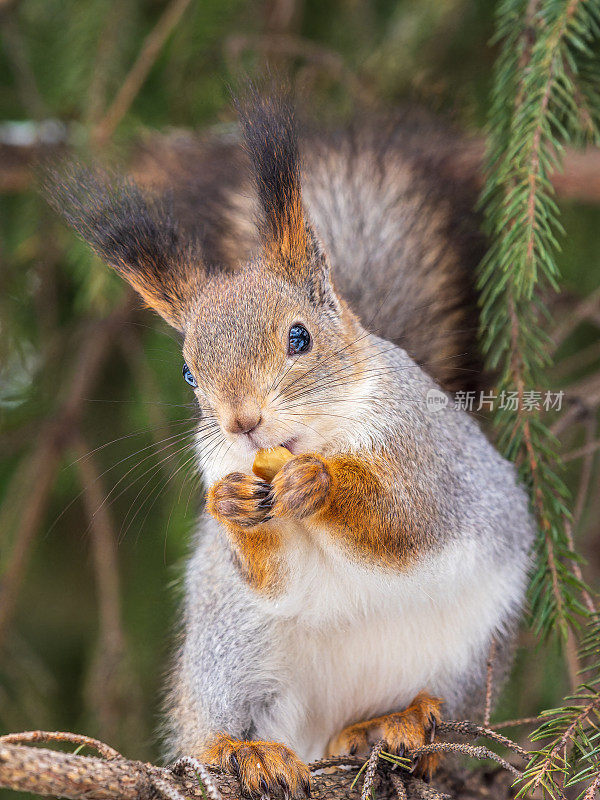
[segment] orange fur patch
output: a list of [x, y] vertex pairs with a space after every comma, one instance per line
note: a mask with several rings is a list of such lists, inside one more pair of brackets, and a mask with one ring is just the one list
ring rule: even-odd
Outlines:
[[420, 510], [420, 517], [390, 495], [390, 489], [384, 483], [385, 476], [394, 472], [393, 465], [386, 467], [386, 456], [371, 457], [343, 455], [328, 459], [327, 464], [333, 485], [326, 505], [314, 516], [314, 521], [327, 529], [359, 556], [375, 557], [381, 564], [395, 567], [408, 565], [416, 554], [424, 549], [423, 531], [416, 527], [415, 519], [434, 513], [426, 508], [426, 501], [418, 497], [414, 499]]
[[296, 797], [310, 794], [310, 773], [308, 767], [285, 745], [275, 742], [248, 741], [238, 740], [220, 732], [200, 756], [202, 760], [215, 765], [225, 771], [232, 773], [238, 777], [244, 790], [254, 796], [262, 796], [282, 793]]
[[282, 209], [272, 208], [268, 212], [271, 223], [271, 236], [265, 243], [265, 249], [274, 261], [303, 264], [308, 260], [309, 244], [300, 190], [299, 186], [289, 187], [290, 194]]
[[[441, 720], [440, 708], [443, 701], [424, 692], [415, 697], [409, 707], [400, 712], [390, 714], [352, 725], [346, 728], [336, 737], [329, 742], [328, 755], [354, 754], [358, 753], [367, 754], [371, 746], [383, 737], [388, 751], [401, 756], [414, 750], [431, 741], [437, 723]], [[430, 754], [420, 757], [414, 770], [419, 774], [431, 777], [439, 765], [440, 758], [439, 754]]]
[[247, 581], [258, 591], [274, 592], [282, 579], [279, 555], [281, 544], [279, 533], [272, 527], [264, 524], [271, 516], [271, 486], [255, 476], [245, 475], [241, 473], [231, 473], [215, 483], [209, 491], [207, 498], [207, 509], [226, 529], [233, 545], [242, 571]]
[[206, 508], [228, 531], [245, 576], [254, 588], [273, 594], [284, 579], [281, 557], [281, 539], [276, 523], [278, 517], [287, 520], [305, 520], [333, 536], [355, 556], [374, 559], [380, 564], [395, 568], [408, 566], [416, 555], [428, 549], [427, 528], [422, 522], [435, 519], [435, 510], [425, 496], [421, 497], [416, 488], [404, 487], [406, 502], [399, 502], [385, 482], [385, 476], [394, 473], [393, 465], [386, 465], [386, 456], [373, 457], [344, 455], [326, 459], [317, 454], [304, 454], [290, 459], [277, 473], [270, 485], [254, 476], [234, 472], [219, 480], [209, 491]]

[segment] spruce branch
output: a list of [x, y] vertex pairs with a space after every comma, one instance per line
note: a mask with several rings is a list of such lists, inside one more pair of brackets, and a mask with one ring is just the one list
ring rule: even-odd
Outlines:
[[500, 370], [499, 391], [515, 391], [519, 399], [517, 411], [502, 409], [498, 415], [499, 441], [507, 455], [517, 461], [522, 479], [529, 488], [539, 529], [536, 545], [536, 565], [530, 595], [535, 630], [545, 636], [557, 627], [564, 637], [589, 611], [582, 599], [587, 590], [581, 578], [566, 527], [570, 519], [567, 489], [557, 469], [556, 443], [538, 410], [523, 410], [524, 392], [544, 386], [543, 373], [549, 362], [549, 339], [542, 326], [548, 315], [541, 298], [547, 288], [558, 288], [558, 270], [555, 257], [562, 232], [551, 178], [561, 166], [564, 145], [589, 136], [589, 126], [594, 125], [594, 138], [598, 138], [597, 118], [588, 113], [583, 131], [580, 112], [573, 98], [584, 89], [578, 85], [580, 61], [589, 69], [600, 16], [599, 0], [547, 0], [527, 3], [523, 0], [503, 0], [498, 9], [498, 39], [504, 42], [497, 62], [489, 125], [489, 144], [487, 156], [487, 181], [481, 197], [491, 246], [481, 266], [479, 282], [481, 292], [483, 344], [490, 368]]
[[575, 693], [565, 699], [566, 704], [562, 707], [544, 712], [542, 716], [549, 717], [532, 736], [533, 741], [546, 739], [546, 745], [535, 753], [527, 766], [519, 795], [529, 793], [540, 787], [544, 788], [553, 798], [562, 797], [564, 787], [578, 784], [587, 779], [592, 778], [592, 784], [581, 792], [580, 797], [585, 796], [598, 777], [600, 754], [600, 735], [597, 724], [600, 719], [600, 695], [593, 686], [582, 684]]
[[593, 612], [580, 645], [580, 655], [585, 664], [581, 672], [590, 678], [578, 687], [575, 692], [565, 698], [561, 707], [547, 710], [540, 715], [545, 720], [530, 736], [531, 741], [544, 741], [544, 747], [534, 752], [525, 770], [518, 796], [530, 793], [540, 787], [553, 798], [564, 798], [564, 788], [576, 786], [580, 788], [578, 800], [593, 800], [600, 783], [600, 668], [599, 613]]
[[[517, 463], [521, 478], [529, 490], [538, 526], [530, 598], [533, 629], [544, 638], [557, 629], [565, 642], [571, 640], [585, 618], [589, 624], [577, 658], [586, 665], [581, 672], [598, 676], [600, 645], [600, 622], [590, 590], [585, 584], [573, 546], [569, 499], [556, 450], [557, 442], [538, 410], [524, 410], [524, 392], [544, 388], [544, 373], [550, 362], [551, 343], [544, 329], [549, 315], [542, 299], [549, 289], [558, 289], [559, 275], [556, 259], [562, 228], [552, 182], [553, 175], [561, 169], [565, 146], [600, 140], [597, 45], [600, 38], [600, 0], [501, 0], [497, 14], [497, 41], [502, 43], [497, 63], [489, 122], [486, 182], [481, 200], [491, 245], [480, 269], [482, 340], [489, 367], [499, 372], [499, 392], [515, 392], [518, 398], [517, 409], [502, 408], [496, 418], [501, 449]], [[521, 782], [520, 795], [540, 789], [554, 798], [563, 798], [565, 787], [584, 784], [580, 797], [590, 800], [600, 785], [599, 677], [582, 684], [558, 708], [543, 712], [544, 722], [530, 737], [544, 745], [532, 755]]]

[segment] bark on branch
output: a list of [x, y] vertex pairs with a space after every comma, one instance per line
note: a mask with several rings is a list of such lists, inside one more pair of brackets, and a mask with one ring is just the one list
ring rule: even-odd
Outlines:
[[[0, 787], [37, 794], [80, 800], [186, 800], [242, 800], [237, 780], [232, 776], [215, 771], [190, 759], [183, 759], [172, 767], [161, 767], [148, 763], [126, 759], [107, 745], [88, 737], [65, 733], [34, 731], [0, 737]], [[514, 795], [511, 788], [516, 768], [484, 747], [474, 747], [469, 744], [436, 741], [419, 750], [435, 749], [462, 752], [481, 758], [494, 757], [503, 768], [490, 773], [454, 770], [441, 773], [436, 779], [436, 787], [429, 785], [402, 769], [391, 770], [389, 760], [380, 760], [383, 742], [372, 753], [368, 763], [357, 757], [341, 757], [312, 763], [312, 800], [358, 800], [362, 795], [375, 793], [377, 800], [400, 798], [404, 800], [442, 800], [449, 796], [463, 800], [483, 797], [503, 800]], [[497, 742], [505, 742], [512, 751], [522, 756], [524, 751], [508, 739], [471, 723], [451, 723], [446, 723], [447, 733], [467, 733], [486, 736]], [[94, 748], [103, 758], [29, 746], [34, 743], [50, 741]]]
[[[207, 800], [198, 780], [189, 775], [176, 776], [169, 770], [146, 763], [119, 758], [107, 760], [15, 744], [0, 744], [0, 786], [14, 790], [67, 798], [71, 800], [148, 800], [167, 793], [160, 787], [162, 782], [181, 795], [194, 800]], [[360, 789], [350, 790], [350, 785], [357, 772], [357, 767], [348, 771], [339, 771], [330, 775], [322, 775], [314, 777], [312, 797], [318, 800], [346, 797], [359, 799]], [[220, 774], [214, 778], [222, 797], [228, 800], [241, 799], [237, 780], [227, 775]]]
[[[583, 150], [566, 149], [563, 172], [553, 174], [552, 180], [558, 196], [565, 199], [593, 203], [600, 201], [600, 149], [589, 147]], [[66, 144], [56, 145], [15, 146], [0, 142], [0, 192], [9, 193], [23, 191], [29, 188], [34, 180], [36, 167], [41, 163], [48, 163], [69, 153], [70, 149]], [[483, 140], [473, 139], [453, 155], [453, 162], [449, 167], [452, 174], [459, 176], [466, 171], [481, 175], [484, 149]]]

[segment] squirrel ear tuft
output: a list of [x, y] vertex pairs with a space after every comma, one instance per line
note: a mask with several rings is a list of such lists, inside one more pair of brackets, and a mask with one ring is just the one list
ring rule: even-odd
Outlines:
[[104, 261], [128, 281], [150, 307], [154, 309], [170, 324], [181, 331], [185, 327], [186, 310], [201, 289], [205, 276], [199, 245], [194, 242], [184, 241], [165, 203], [157, 199], [145, 197], [137, 186], [131, 181], [106, 175], [99, 171], [72, 164], [68, 169], [50, 174], [46, 180], [45, 193], [51, 204]]
[[294, 115], [290, 105], [280, 96], [265, 98], [250, 84], [245, 102], [236, 102], [243, 130], [245, 146], [248, 153], [252, 172], [257, 191], [261, 215], [261, 237], [264, 250], [272, 268], [294, 283], [304, 283], [316, 278], [324, 262], [316, 243], [316, 239], [305, 218], [301, 194], [300, 157]]

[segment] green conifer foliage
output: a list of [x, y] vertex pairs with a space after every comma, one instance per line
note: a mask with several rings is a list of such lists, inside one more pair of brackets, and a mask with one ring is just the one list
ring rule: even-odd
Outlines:
[[[488, 131], [487, 180], [481, 200], [491, 244], [478, 276], [482, 295], [482, 339], [489, 366], [498, 372], [499, 392], [516, 392], [520, 400], [528, 390], [544, 388], [544, 375], [549, 362], [547, 328], [548, 316], [543, 299], [548, 290], [559, 288], [556, 256], [562, 231], [551, 178], [561, 166], [565, 145], [598, 140], [600, 68], [596, 55], [600, 34], [600, 4], [595, 0], [503, 0], [498, 5], [496, 41], [502, 43], [495, 70]], [[591, 800], [599, 786], [600, 736], [596, 727], [600, 708], [598, 661], [600, 627], [589, 589], [584, 585], [570, 536], [569, 496], [562, 477], [554, 439], [543, 417], [543, 410], [526, 411], [521, 401], [517, 409], [501, 408], [496, 417], [501, 449], [518, 463], [521, 476], [529, 488], [539, 528], [530, 593], [533, 630], [544, 638], [557, 629], [564, 640], [587, 619], [587, 631], [581, 643], [580, 657], [585, 666], [585, 682], [564, 700], [563, 706], [543, 713], [547, 718], [532, 738], [545, 744], [530, 760], [521, 793], [540, 787], [555, 797], [562, 796], [564, 785], [583, 785], [581, 796]]]

